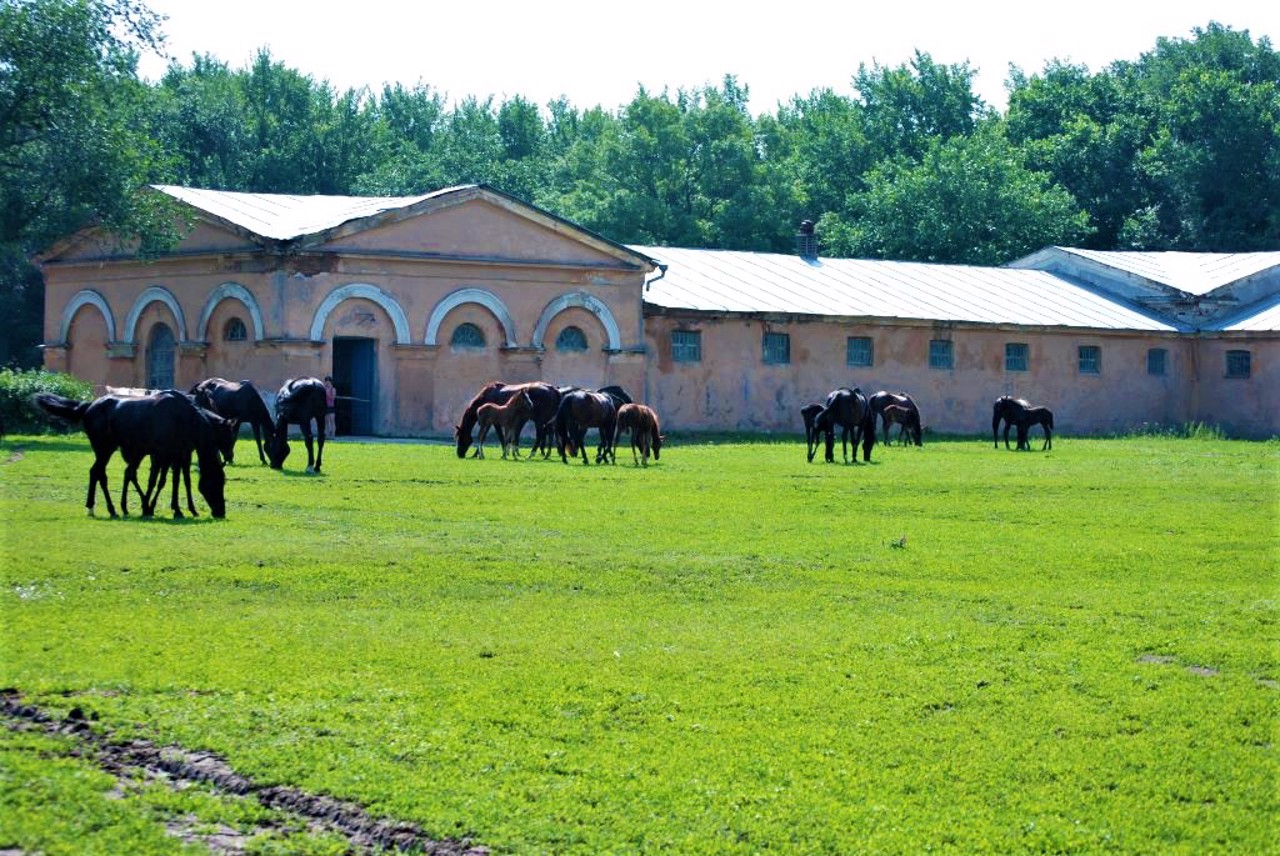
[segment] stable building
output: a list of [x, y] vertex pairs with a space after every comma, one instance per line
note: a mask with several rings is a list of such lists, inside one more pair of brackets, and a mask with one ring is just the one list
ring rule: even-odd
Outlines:
[[1239, 437], [1280, 435], [1280, 253], [1220, 254], [1099, 252], [1051, 247], [1001, 268], [821, 258], [811, 229], [801, 230], [794, 255], [622, 245], [485, 185], [468, 185], [413, 197], [311, 197], [155, 187], [182, 206], [192, 227], [171, 252], [144, 262], [92, 228], [71, 237], [39, 257], [46, 281], [45, 365], [105, 386], [188, 387], [209, 376], [252, 380], [269, 398], [288, 377], [332, 375], [340, 391], [339, 433], [397, 436], [447, 436], [467, 401], [485, 381], [542, 381], [591, 387], [618, 384], [657, 409], [669, 430], [800, 431], [799, 409], [841, 385], [910, 391], [932, 429], [949, 433], [983, 433], [989, 425], [991, 400], [1005, 393], [1052, 406], [1067, 434], [1120, 432], [1155, 424], [1211, 423]]

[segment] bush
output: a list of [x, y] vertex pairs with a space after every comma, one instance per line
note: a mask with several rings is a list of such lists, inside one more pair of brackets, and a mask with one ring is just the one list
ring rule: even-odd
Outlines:
[[42, 369], [22, 370], [5, 368], [0, 371], [0, 432], [19, 433], [43, 433], [53, 431], [66, 432], [70, 427], [61, 421], [50, 418], [36, 407], [32, 400], [34, 394], [38, 392], [48, 392], [80, 400], [89, 400], [92, 396], [93, 388], [91, 384], [66, 374], [49, 372]]

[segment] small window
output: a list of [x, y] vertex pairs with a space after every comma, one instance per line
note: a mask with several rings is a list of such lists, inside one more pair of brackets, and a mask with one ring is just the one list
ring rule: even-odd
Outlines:
[[1024, 343], [1005, 343], [1005, 370], [1012, 372], [1025, 372], [1029, 370], [1029, 346]]
[[846, 362], [848, 366], [861, 367], [868, 367], [873, 366], [874, 357], [873, 352], [873, 340], [869, 337], [847, 337]]
[[454, 330], [450, 340], [451, 347], [483, 349], [486, 343], [484, 333], [477, 325], [470, 323], [459, 324]]
[[763, 363], [768, 364], [790, 364], [790, 339], [789, 334], [766, 332], [763, 337]]
[[700, 331], [690, 331], [676, 330], [672, 332], [671, 353], [674, 362], [701, 362], [701, 348]]
[[934, 369], [950, 370], [954, 368], [953, 342], [949, 340], [931, 340], [929, 346], [929, 368]]
[[175, 387], [175, 339], [172, 331], [166, 324], [160, 323], [152, 327], [145, 353], [146, 386], [152, 389], [169, 389]]
[[1080, 374], [1100, 374], [1101, 352], [1099, 346], [1079, 346], [1078, 351], [1078, 370]]
[[226, 341], [245, 341], [247, 338], [247, 331], [245, 323], [239, 317], [233, 317], [227, 321], [223, 329], [223, 339]]
[[1167, 357], [1167, 353], [1166, 349], [1160, 348], [1153, 348], [1148, 350], [1147, 355], [1147, 374], [1157, 376], [1164, 376], [1167, 371], [1166, 365]]
[[556, 350], [563, 352], [583, 352], [589, 349], [585, 333], [579, 328], [575, 326], [564, 327], [557, 337], [555, 344]]
[[1226, 355], [1226, 378], [1246, 379], [1251, 377], [1251, 352], [1247, 350], [1227, 350]]

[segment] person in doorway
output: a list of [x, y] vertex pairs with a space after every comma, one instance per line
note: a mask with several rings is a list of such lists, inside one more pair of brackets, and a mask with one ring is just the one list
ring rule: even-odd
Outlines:
[[326, 400], [325, 435], [331, 437], [336, 436], [336, 402], [337, 392], [331, 376], [325, 376], [324, 381]]

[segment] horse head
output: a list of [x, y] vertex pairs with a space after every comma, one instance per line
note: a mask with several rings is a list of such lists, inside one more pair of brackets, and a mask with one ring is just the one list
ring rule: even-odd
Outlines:
[[285, 460], [289, 455], [291, 450], [287, 441], [287, 423], [280, 420], [264, 442], [264, 450], [268, 458], [269, 465], [273, 469], [282, 469]]

